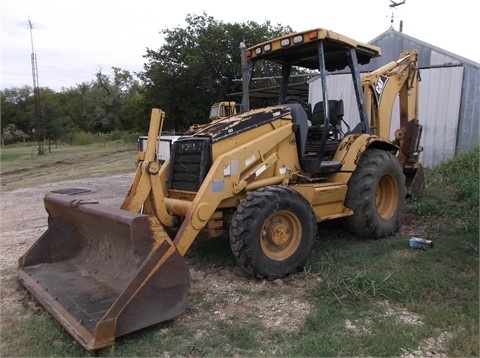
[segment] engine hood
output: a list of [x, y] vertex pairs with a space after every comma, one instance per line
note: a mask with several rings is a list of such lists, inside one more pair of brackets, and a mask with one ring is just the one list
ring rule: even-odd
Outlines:
[[286, 106], [279, 105], [250, 111], [244, 113], [226, 117], [208, 124], [202, 126], [192, 135], [197, 136], [210, 136], [213, 142], [219, 141], [231, 136], [244, 132], [273, 121], [284, 116], [291, 114], [291, 109]]

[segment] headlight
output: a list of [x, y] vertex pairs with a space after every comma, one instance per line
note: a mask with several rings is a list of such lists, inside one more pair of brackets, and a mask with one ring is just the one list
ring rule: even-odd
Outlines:
[[298, 35], [293, 38], [293, 43], [295, 44], [302, 43], [303, 41], [303, 35]]

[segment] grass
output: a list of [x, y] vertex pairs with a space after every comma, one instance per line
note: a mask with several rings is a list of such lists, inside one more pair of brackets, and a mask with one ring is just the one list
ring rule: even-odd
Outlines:
[[28, 144], [5, 147], [0, 148], [0, 191], [7, 191], [49, 183], [86, 177], [113, 175], [133, 172], [135, 167], [137, 148], [135, 143], [116, 140], [114, 141], [98, 142], [88, 145], [61, 145], [52, 148], [51, 153], [46, 149], [45, 155], [38, 155], [36, 146], [32, 143]]
[[[344, 230], [334, 221], [321, 224], [314, 254], [303, 271], [284, 282], [261, 282], [235, 274], [237, 267], [229, 250], [227, 240], [216, 239], [195, 242], [186, 257], [196, 270], [203, 270], [207, 273], [195, 281], [205, 287], [206, 291], [195, 291], [190, 294], [187, 311], [182, 319], [163, 323], [119, 338], [114, 346], [91, 353], [86, 352], [28, 296], [23, 293], [20, 307], [14, 312], [2, 312], [1, 323], [2, 356], [267, 356], [306, 357], [331, 356], [390, 356], [435, 354], [453, 357], [479, 357], [479, 149], [477, 148], [426, 172], [426, 191], [422, 199], [408, 199], [404, 228], [395, 236], [381, 240], [360, 240]], [[304, 323], [297, 329], [289, 331], [278, 327], [265, 327], [260, 314], [268, 314], [262, 306], [268, 299], [290, 299], [303, 299], [312, 307]], [[409, 232], [415, 232], [434, 241], [434, 247], [427, 250], [415, 250], [408, 247]], [[209, 287], [217, 282], [221, 272], [230, 272], [224, 282], [233, 286], [213, 295]], [[218, 319], [217, 310], [237, 307], [224, 319]], [[15, 282], [10, 278], [2, 285], [15, 286]], [[24, 291], [14, 287], [16, 294]]]

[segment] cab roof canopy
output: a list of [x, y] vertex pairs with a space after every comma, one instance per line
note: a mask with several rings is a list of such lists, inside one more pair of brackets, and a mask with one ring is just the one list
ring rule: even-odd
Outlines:
[[359, 64], [367, 64], [371, 58], [381, 56], [381, 49], [376, 46], [362, 43], [332, 31], [320, 28], [299, 32], [276, 38], [253, 46], [247, 49], [247, 58], [252, 61], [267, 60], [275, 62], [284, 65], [298, 66], [312, 70], [319, 70], [319, 42], [323, 40], [323, 45], [326, 69], [330, 71], [340, 70], [349, 65], [348, 60], [347, 50], [355, 49], [357, 59]]

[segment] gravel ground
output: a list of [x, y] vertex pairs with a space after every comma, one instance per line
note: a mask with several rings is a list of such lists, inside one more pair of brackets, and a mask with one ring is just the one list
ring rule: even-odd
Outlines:
[[53, 191], [73, 188], [89, 190], [89, 192], [78, 194], [71, 197], [98, 201], [102, 204], [119, 207], [127, 193], [134, 174], [123, 174], [119, 175], [100, 178], [89, 178], [42, 185], [34, 187], [0, 193], [0, 231], [1, 235], [0, 244], [1, 255], [0, 260], [0, 269], [11, 271], [16, 267], [16, 261], [48, 227], [47, 220], [48, 215], [44, 207], [43, 199], [45, 195]]

